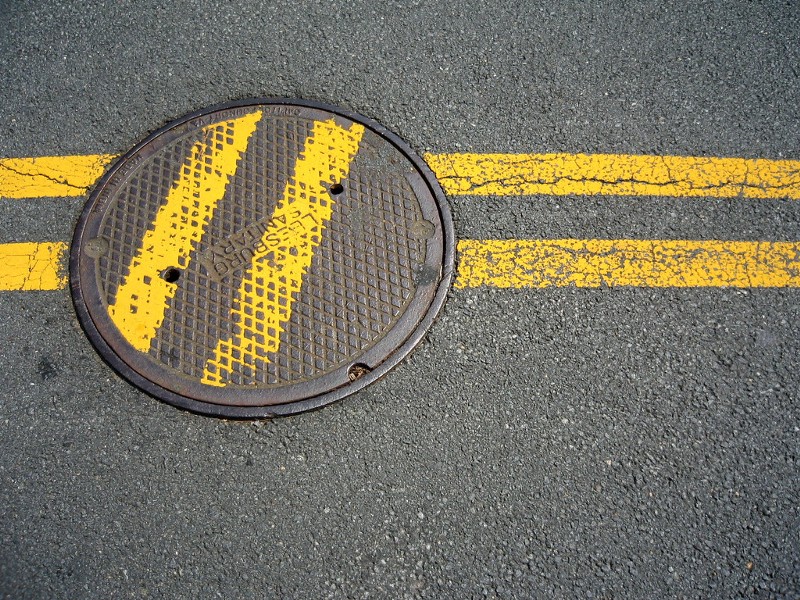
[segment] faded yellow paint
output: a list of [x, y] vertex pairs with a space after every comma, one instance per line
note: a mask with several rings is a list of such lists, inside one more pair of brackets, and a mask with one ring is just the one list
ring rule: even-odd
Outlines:
[[458, 242], [459, 264], [455, 287], [462, 288], [485, 286], [501, 288], [542, 288], [554, 286], [599, 287], [641, 286], [646, 287], [726, 287], [745, 288], [800, 287], [800, 243], [785, 242], [627, 240], [590, 240], [572, 239], [550, 240], [512, 240], [462, 240]]
[[[644, 195], [686, 197], [800, 198], [800, 161], [738, 158], [562, 153], [537, 154], [465, 153], [426, 154], [425, 158], [447, 193], [454, 195]], [[115, 155], [100, 154], [0, 159], [0, 197], [17, 199], [43, 197], [81, 196], [96, 182]]]
[[594, 154], [486, 154], [456, 153], [452, 154], [428, 154], [424, 157], [446, 192], [452, 195], [506, 196], [511, 195], [641, 195], [687, 197], [727, 197], [800, 199], [800, 161], [732, 158]]
[[201, 141], [195, 143], [164, 203], [158, 211], [129, 267], [129, 272], [117, 291], [114, 304], [109, 306], [109, 316], [119, 330], [132, 346], [142, 352], [148, 351], [152, 340], [162, 323], [168, 304], [177, 289], [177, 283], [168, 281], [161, 275], [169, 268], [185, 269], [189, 266], [191, 253], [203, 235], [205, 228], [212, 218], [217, 204], [223, 197], [230, 177], [235, 173], [239, 159], [262, 116], [261, 110], [242, 117], [203, 127]]
[[24, 242], [0, 244], [0, 290], [7, 291], [56, 290], [66, 286], [67, 278], [64, 274], [64, 263], [68, 248], [65, 242], [41, 243]]
[[351, 162], [357, 153], [364, 129], [361, 124], [354, 124], [348, 129], [331, 120], [316, 122], [293, 169], [294, 175], [286, 184], [283, 195], [261, 240], [261, 244], [242, 280], [235, 297], [232, 313], [239, 329], [229, 339], [220, 339], [211, 358], [207, 362], [202, 381], [208, 385], [223, 386], [237, 365], [251, 369], [255, 367], [257, 358], [264, 360], [267, 354], [278, 350], [280, 334], [291, 317], [293, 303], [301, 288], [303, 278], [310, 266], [314, 252], [331, 217], [334, 201], [328, 190], [332, 184], [344, 181], [348, 175]]
[[[590, 287], [734, 287], [739, 288], [800, 287], [800, 242], [667, 241], [663, 240], [567, 240], [462, 240], [458, 243], [459, 265], [455, 288], [487, 286], [501, 288]], [[65, 242], [0, 244], [0, 291], [56, 290], [66, 286], [67, 280], [63, 273], [67, 247]]]
[[0, 198], [21, 199], [27, 198], [81, 196], [101, 177], [106, 167], [117, 156], [108, 154], [96, 155], [50, 156], [26, 158], [8, 158], [0, 159]]

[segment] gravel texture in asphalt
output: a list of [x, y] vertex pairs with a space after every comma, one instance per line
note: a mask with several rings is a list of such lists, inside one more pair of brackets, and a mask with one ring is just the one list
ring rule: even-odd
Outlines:
[[[160, 403], [120, 380], [95, 352], [76, 322], [68, 291], [2, 293], [0, 305], [0, 595], [11, 598], [143, 597], [438, 598], [598, 597], [603, 598], [800, 598], [800, 298], [796, 289], [557, 289], [539, 290], [455, 290], [420, 348], [381, 381], [344, 401], [315, 412], [273, 421], [233, 422], [197, 416]], [[121, 152], [173, 118], [211, 104], [253, 96], [298, 97], [336, 104], [376, 119], [423, 152], [589, 152], [800, 159], [800, 3], [750, 3], [414, 2], [19, 2], [1, 1], [0, 157]], [[613, 238], [799, 240], [800, 216], [797, 200], [576, 197], [452, 198], [457, 238]], [[68, 240], [85, 198], [0, 201], [0, 242]]]

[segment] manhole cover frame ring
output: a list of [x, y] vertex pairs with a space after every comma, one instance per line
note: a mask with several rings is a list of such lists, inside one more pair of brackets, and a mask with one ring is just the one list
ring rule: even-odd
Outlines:
[[[126, 380], [154, 397], [167, 403], [200, 414], [231, 419], [252, 419], [291, 415], [319, 408], [357, 392], [382, 377], [404, 359], [421, 341], [437, 317], [447, 298], [454, 274], [455, 264], [455, 234], [452, 214], [446, 196], [432, 171], [420, 156], [401, 138], [379, 123], [356, 112], [326, 103], [293, 98], [268, 98], [264, 97], [232, 101], [200, 109], [169, 122], [153, 132], [116, 160], [93, 188], [78, 220], [71, 243], [69, 263], [71, 297], [82, 328], [104, 361]], [[369, 372], [345, 385], [311, 397], [282, 404], [247, 406], [220, 404], [199, 400], [176, 393], [146, 378], [119, 356], [101, 334], [94, 322], [81, 286], [80, 249], [87, 223], [95, 208], [94, 198], [130, 159], [159, 137], [190, 121], [215, 112], [256, 105], [291, 105], [326, 111], [362, 124], [395, 146], [413, 165], [422, 177], [437, 206], [441, 225], [442, 249], [442, 263], [441, 272], [433, 298], [413, 329], [403, 341]], [[352, 363], [360, 363], [357, 356]]]

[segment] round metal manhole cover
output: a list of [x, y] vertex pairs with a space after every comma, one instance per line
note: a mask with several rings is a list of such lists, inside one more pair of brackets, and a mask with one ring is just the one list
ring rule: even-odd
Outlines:
[[399, 362], [423, 336], [444, 301], [450, 282], [454, 257], [452, 220], [443, 193], [425, 163], [399, 138], [366, 118], [329, 106], [292, 100], [253, 100], [220, 106], [184, 117], [150, 136], [116, 163], [93, 192], [77, 225], [70, 256], [71, 288], [81, 323], [104, 358], [131, 383], [168, 402], [201, 413], [231, 417], [261, 417], [294, 413], [322, 406], [366, 386]]

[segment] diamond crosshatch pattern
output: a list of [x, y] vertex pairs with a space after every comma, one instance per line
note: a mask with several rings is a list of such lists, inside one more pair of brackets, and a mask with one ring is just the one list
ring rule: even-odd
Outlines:
[[[356, 157], [344, 186], [345, 191], [333, 204], [333, 212], [295, 302], [292, 317], [281, 335], [279, 350], [250, 365], [237, 365], [229, 377], [230, 385], [277, 385], [310, 378], [355, 358], [395, 323], [415, 291], [415, 274], [424, 259], [424, 242], [409, 233], [413, 224], [422, 218], [418, 200], [402, 172], [376, 180], [372, 163], [383, 158], [387, 149], [375, 147], [386, 142], [371, 134]], [[239, 331], [231, 313], [233, 298], [242, 276], [241, 270], [220, 280], [210, 278], [198, 257], [215, 245], [256, 222], [268, 222], [314, 123], [311, 118], [271, 117], [269, 124], [262, 124], [252, 136], [224, 195], [183, 273], [149, 352], [153, 358], [189, 377], [200, 377], [218, 339]], [[102, 232], [111, 242], [111, 252], [100, 260], [108, 304], [113, 303], [115, 291], [126, 274], [127, 264], [180, 171], [182, 162], [199, 136], [189, 134], [142, 164], [117, 196], [114, 208], [108, 212]]]
[[[281, 335], [280, 351], [268, 356], [267, 383], [309, 378], [321, 371], [327, 371], [358, 355], [394, 324], [415, 291], [415, 274], [424, 255], [423, 242], [410, 236], [411, 225], [422, 217], [419, 204], [408, 181], [401, 177], [384, 182], [365, 176], [357, 157], [345, 186], [345, 192], [334, 206], [333, 215], [307, 275], [287, 330]], [[377, 285], [368, 283], [368, 277], [377, 279]]]
[[419, 342], [446, 298], [454, 259], [452, 220], [443, 193], [426, 165], [401, 140], [376, 123], [334, 107], [297, 101], [255, 100], [228, 104], [189, 115], [159, 130], [113, 165], [92, 193], [78, 222], [71, 251], [70, 278], [76, 309], [87, 334], [112, 367], [137, 386], [171, 404], [216, 416], [261, 417], [301, 412], [337, 400], [373, 382], [399, 362]]
[[110, 204], [102, 223], [101, 235], [109, 244], [109, 252], [98, 259], [101, 290], [105, 291], [105, 300], [110, 305], [114, 304], [118, 287], [128, 274], [131, 257], [135, 255], [141, 240], [153, 221], [156, 213], [183, 167], [185, 158], [189, 155], [194, 144], [202, 139], [201, 131], [197, 131], [186, 135], [141, 164], [131, 175], [127, 184]]
[[[243, 274], [241, 270], [219, 281], [209, 278], [205, 269], [196, 258], [217, 244], [254, 223], [268, 221], [274, 210], [292, 171], [292, 166], [311, 130], [312, 120], [284, 117], [270, 119], [269, 128], [263, 123], [254, 133], [212, 221], [193, 255], [193, 259], [167, 313], [164, 324], [157, 335], [150, 353], [153, 357], [191, 377], [202, 377], [205, 364], [212, 355], [218, 340], [233, 333], [236, 325], [231, 315], [235, 292], [238, 288]], [[244, 385], [258, 380], [256, 370], [251, 367], [231, 382]]]

